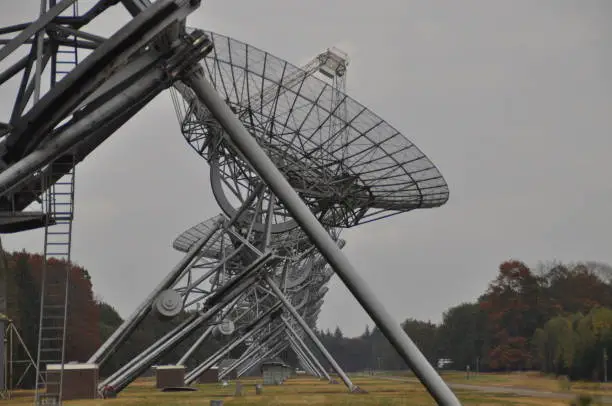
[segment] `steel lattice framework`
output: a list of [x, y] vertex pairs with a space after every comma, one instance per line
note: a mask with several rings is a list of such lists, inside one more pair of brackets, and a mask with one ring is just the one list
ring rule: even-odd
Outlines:
[[[223, 213], [185, 231], [175, 241], [173, 247], [186, 255], [88, 361], [101, 366], [151, 311], [166, 319], [192, 309], [186, 319], [105, 379], [97, 386], [103, 396], [121, 391], [141, 373], [190, 336], [198, 339], [176, 364], [183, 365], [198, 347], [214, 332], [230, 336], [228, 344], [185, 375], [187, 385], [241, 344], [248, 349], [221, 374], [234, 370], [243, 375], [261, 361], [292, 348], [304, 369], [334, 382], [305, 341], [310, 340], [351, 391], [359, 391], [313, 332], [331, 277], [336, 273], [440, 404], [456, 405], [457, 399], [398, 324], [391, 317], [341, 251], [340, 230], [412, 209], [439, 207], [448, 200], [448, 188], [440, 172], [416, 146], [378, 116], [344, 93], [348, 60], [340, 50], [326, 50], [301, 69], [260, 49], [225, 36], [186, 26], [186, 17], [201, 5], [197, 0], [100, 0], [81, 13], [74, 0], [42, 1], [38, 20], [1, 29], [0, 63], [12, 62], [0, 69], [0, 85], [22, 75], [12, 114], [0, 123], [0, 232], [12, 232], [45, 226], [46, 248], [55, 225], [68, 224], [62, 243], [68, 253], [61, 257], [69, 262], [75, 166], [157, 95], [170, 87], [183, 138], [210, 164], [212, 191]], [[108, 38], [85, 30], [88, 24], [115, 4], [123, 5], [133, 18]], [[60, 365], [63, 372], [67, 294], [63, 308], [63, 330]], [[23, 209], [42, 199], [41, 212], [27, 212]], [[38, 368], [51, 363], [40, 355], [47, 348], [39, 344]], [[51, 60], [51, 79], [46, 88], [42, 76]], [[41, 329], [52, 317], [41, 307]], [[58, 69], [68, 51], [74, 56], [64, 68]], [[20, 59], [15, 51], [25, 47], [30, 50]], [[58, 203], [69, 206], [69, 213], [57, 208]], [[67, 192], [56, 190], [66, 183]]]

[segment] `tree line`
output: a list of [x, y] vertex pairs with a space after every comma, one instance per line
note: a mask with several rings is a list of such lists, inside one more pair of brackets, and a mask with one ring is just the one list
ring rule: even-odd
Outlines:
[[[612, 354], [612, 267], [594, 262], [573, 264], [549, 263], [530, 268], [521, 261], [511, 260], [501, 264], [495, 276], [481, 296], [472, 302], [459, 304], [444, 312], [441, 324], [407, 318], [401, 325], [434, 366], [442, 359], [452, 360], [448, 368], [488, 371], [536, 370], [548, 373], [567, 375], [571, 378], [601, 380], [609, 364], [607, 354]], [[68, 311], [67, 361], [85, 362], [123, 321], [112, 305], [94, 297], [93, 288], [88, 271], [81, 266], [70, 264], [70, 299]], [[40, 301], [40, 288], [43, 265], [43, 256], [23, 252], [6, 253], [4, 269], [7, 289], [7, 312], [21, 334], [31, 354], [36, 355]], [[345, 337], [338, 327], [334, 332], [317, 330], [318, 336], [344, 369], [351, 372], [371, 369], [392, 370], [407, 369], [406, 365], [379, 330], [367, 328], [359, 337]], [[102, 377], [124, 364], [187, 317], [187, 313], [169, 321], [163, 321], [151, 316], [141, 323], [126, 343], [112, 355], [100, 372]], [[228, 341], [222, 337], [213, 337], [198, 349], [187, 363], [188, 369], [198, 364]], [[160, 360], [159, 364], [176, 362], [197, 337], [196, 333]], [[48, 277], [60, 277], [68, 264], [59, 261], [51, 261], [48, 266]], [[13, 359], [26, 359], [25, 351], [19, 346], [13, 346]], [[25, 387], [34, 383], [34, 374], [31, 370], [21, 384]], [[25, 366], [16, 365], [13, 380], [20, 378]], [[230, 356], [237, 356], [244, 349], [238, 346]], [[289, 351], [282, 358], [295, 360]]]
[[[9, 370], [9, 377], [14, 385], [20, 382], [23, 387], [33, 387], [35, 379], [34, 369], [28, 363], [28, 352], [32, 357], [36, 358], [39, 329], [40, 293], [44, 260], [42, 255], [22, 252], [4, 253], [2, 264], [4, 281], [6, 289], [6, 313], [24, 341], [25, 348], [14, 339], [12, 352], [13, 368]], [[65, 280], [66, 270], [70, 273], [69, 295], [70, 303], [67, 314], [67, 327], [66, 358], [70, 360], [86, 360], [100, 344], [99, 307], [94, 300], [90, 275], [86, 269], [75, 264], [68, 264], [64, 261], [51, 259], [47, 264], [47, 272], [46, 277], [54, 283]], [[47, 300], [64, 300], [51, 297]]]
[[[602, 380], [607, 369], [611, 366], [607, 354], [612, 354], [612, 268], [605, 264], [594, 262], [571, 264], [554, 263], [540, 264], [532, 269], [521, 261], [511, 260], [501, 264], [496, 276], [477, 300], [452, 307], [444, 313], [442, 322], [438, 324], [411, 319], [406, 320], [402, 326], [432, 364], [437, 365], [439, 360], [447, 359], [451, 361], [450, 368], [489, 371], [537, 370], [558, 375], [566, 375], [571, 379]], [[346, 338], [338, 327], [334, 332], [318, 331], [319, 336], [346, 369], [352, 371], [372, 369], [393, 370], [408, 368], [378, 329], [366, 330], [360, 337]]]

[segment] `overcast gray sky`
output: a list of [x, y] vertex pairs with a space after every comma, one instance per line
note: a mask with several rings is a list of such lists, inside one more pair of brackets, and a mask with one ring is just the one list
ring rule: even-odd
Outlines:
[[[612, 173], [612, 37], [610, 1], [508, 1], [308, 0], [207, 0], [190, 19], [190, 25], [232, 36], [299, 65], [332, 45], [349, 52], [348, 93], [382, 116], [414, 142], [437, 164], [450, 185], [451, 199], [443, 208], [409, 213], [347, 231], [345, 252], [399, 322], [409, 317], [437, 322], [448, 307], [477, 298], [495, 276], [499, 263], [512, 257], [533, 264], [542, 259], [612, 261], [611, 183], [605, 179]], [[95, 292], [126, 316], [182, 256], [171, 249], [171, 241], [186, 228], [219, 213], [208, 184], [208, 166], [183, 141], [168, 94], [163, 94], [77, 167], [77, 208], [74, 226], [74, 259], [90, 271]], [[370, 320], [338, 279], [334, 278], [318, 324], [325, 329], [339, 325], [349, 336], [361, 333]], [[43, 239], [40, 231], [2, 237], [7, 250], [41, 251]], [[0, 25], [14, 24], [36, 12], [37, 1], [29, 0], [31, 11], [1, 4]], [[97, 24], [98, 33], [119, 22], [125, 13], [117, 6], [110, 17]], [[82, 9], [92, 1], [82, 1]]]

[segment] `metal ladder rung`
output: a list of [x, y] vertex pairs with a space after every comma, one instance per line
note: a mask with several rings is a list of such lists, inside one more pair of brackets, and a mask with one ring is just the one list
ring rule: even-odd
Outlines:
[[[58, 310], [59, 308], [60, 307], [56, 308], [53, 308], [49, 307], [54, 305], [47, 305], [49, 306], [45, 306], [45, 310], [47, 310], [47, 312], [53, 311], [54, 310]], [[61, 304], [62, 309], [63, 310], [63, 305], [62, 306]], [[60, 306], [60, 305], [56, 305], [56, 306]], [[62, 311], [62, 315], [63, 315], [63, 313]]]
[[64, 298], [65, 296], [64, 294], [60, 293], [56, 294], [48, 294], [47, 297], [50, 298]]

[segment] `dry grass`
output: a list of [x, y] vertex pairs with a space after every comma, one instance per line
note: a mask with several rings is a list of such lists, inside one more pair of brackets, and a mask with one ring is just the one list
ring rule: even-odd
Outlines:
[[[242, 381], [245, 388], [245, 397], [234, 397], [234, 384], [224, 387], [217, 384], [197, 385], [197, 392], [163, 393], [154, 389], [152, 380], [138, 380], [119, 395], [117, 399], [65, 402], [66, 405], [101, 406], [123, 405], [146, 406], [161, 405], [159, 406], [208, 405], [211, 399], [223, 399], [225, 404], [233, 406], [246, 405], [256, 406], [261, 405], [348, 405], [366, 406], [383, 405], [431, 405], [435, 404], [419, 383], [382, 380], [374, 378], [355, 378], [354, 382], [369, 392], [365, 394], [349, 394], [343, 385], [331, 385], [326, 382], [310, 378], [294, 378], [280, 386], [266, 386], [262, 395], [256, 396], [254, 385], [261, 380], [251, 379]], [[544, 406], [568, 405], [567, 401], [520, 397], [509, 395], [480, 393], [468, 391], [456, 391], [464, 405], [521, 405]], [[20, 405], [31, 404], [33, 398], [29, 395], [12, 399], [8, 404]]]
[[536, 372], [512, 373], [490, 373], [475, 375], [473, 373], [468, 381], [464, 372], [450, 372], [443, 375], [444, 379], [448, 382], [452, 382], [488, 386], [510, 387], [517, 388], [539, 390], [553, 392], [565, 392], [597, 395], [612, 396], [612, 383], [582, 382], [570, 382], [564, 377], [557, 377], [546, 375]]

